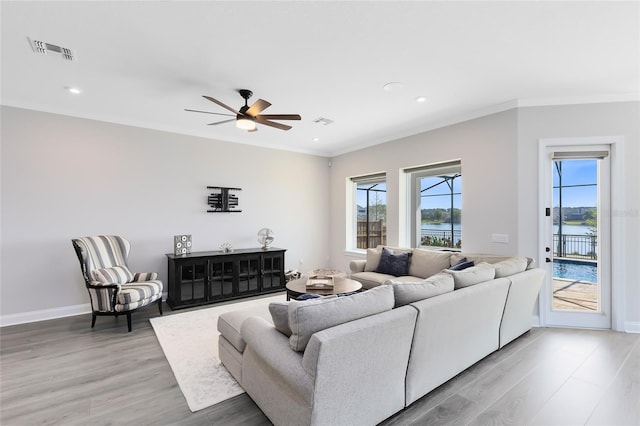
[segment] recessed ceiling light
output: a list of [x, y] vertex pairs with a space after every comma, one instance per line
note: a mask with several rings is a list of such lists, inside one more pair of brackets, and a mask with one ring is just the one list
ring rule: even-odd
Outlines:
[[427, 98], [428, 97], [422, 96], [420, 96], [415, 98], [416, 102], [426, 102]]
[[398, 90], [402, 88], [403, 86], [403, 84], [399, 82], [389, 82], [383, 86], [383, 90], [387, 92], [390, 92]]
[[317, 142], [321, 140], [317, 137], [316, 137], [312, 138], [313, 143], [314, 142]]
[[65, 85], [65, 90], [73, 94], [78, 94], [82, 93], [82, 90], [76, 87], [66, 86]]

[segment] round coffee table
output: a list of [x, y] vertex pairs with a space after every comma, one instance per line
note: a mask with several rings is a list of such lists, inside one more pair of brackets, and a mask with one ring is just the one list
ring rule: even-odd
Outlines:
[[358, 291], [362, 288], [362, 284], [359, 282], [348, 278], [338, 277], [334, 277], [334, 286], [320, 289], [316, 288], [311, 289], [306, 287], [307, 281], [307, 276], [299, 279], [293, 280], [286, 284], [287, 296], [287, 300], [294, 299], [304, 294], [310, 294], [329, 295], [347, 293]]

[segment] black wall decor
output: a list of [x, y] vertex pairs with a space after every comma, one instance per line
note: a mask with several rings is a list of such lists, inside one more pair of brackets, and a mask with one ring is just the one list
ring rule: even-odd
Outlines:
[[207, 189], [215, 190], [208, 196], [208, 205], [212, 208], [206, 211], [210, 213], [221, 212], [239, 212], [243, 211], [239, 207], [238, 199], [237, 195], [232, 192], [235, 191], [240, 191], [242, 188], [235, 188], [221, 187], [207, 186]]

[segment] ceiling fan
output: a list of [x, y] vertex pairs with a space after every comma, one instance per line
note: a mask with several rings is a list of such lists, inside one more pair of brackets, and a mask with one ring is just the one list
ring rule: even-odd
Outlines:
[[184, 111], [203, 113], [226, 116], [236, 116], [234, 118], [207, 124], [210, 125], [217, 125], [235, 121], [238, 128], [252, 132], [257, 130], [256, 123], [265, 125], [283, 130], [291, 130], [291, 126], [272, 121], [270, 120], [301, 120], [301, 116], [297, 114], [259, 114], [272, 104], [262, 99], [259, 99], [249, 107], [248, 100], [253, 94], [251, 90], [241, 89], [237, 90], [246, 103], [238, 110], [233, 109], [220, 101], [209, 96], [203, 95], [204, 98], [220, 106], [234, 114], [228, 114], [186, 109]]

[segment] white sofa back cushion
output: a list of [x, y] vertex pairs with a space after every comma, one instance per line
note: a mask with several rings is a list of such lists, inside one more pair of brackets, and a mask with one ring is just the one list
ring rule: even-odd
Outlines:
[[381, 256], [381, 247], [376, 248], [371, 248], [367, 249], [366, 256], [366, 262], [364, 272], [373, 272], [377, 269]]
[[[465, 257], [470, 261], [474, 261], [476, 265], [482, 262], [486, 262], [492, 264], [511, 259], [511, 256], [477, 253], [467, 253], [462, 252], [458, 253], [451, 254], [451, 265], [455, 264]], [[532, 268], [535, 263], [533, 259], [528, 257], [524, 257], [526, 260], [527, 264], [525, 269]]]
[[292, 349], [299, 352], [304, 351], [312, 335], [317, 332], [343, 323], [390, 310], [394, 308], [394, 295], [392, 286], [379, 286], [367, 291], [349, 296], [325, 300], [318, 303], [311, 303], [307, 301], [291, 301], [288, 310], [291, 335], [289, 339], [289, 343]]
[[395, 308], [424, 299], [432, 297], [449, 292], [454, 291], [454, 280], [452, 274], [440, 273], [427, 278], [420, 282], [405, 282], [392, 280], [388, 280], [383, 284], [391, 285], [394, 291], [395, 303]]
[[451, 257], [451, 253], [449, 252], [415, 248], [409, 266], [409, 275], [423, 278], [427, 278], [436, 274], [447, 268], [451, 265], [450, 261]]
[[511, 257], [511, 258], [495, 263], [491, 266], [494, 266], [496, 271], [496, 278], [499, 278], [508, 276], [525, 271], [527, 267], [528, 263], [528, 259], [525, 257]]
[[454, 286], [455, 290], [491, 280], [495, 278], [495, 268], [489, 263], [484, 262], [477, 265], [460, 271], [446, 270], [442, 271], [452, 275], [454, 280]]

